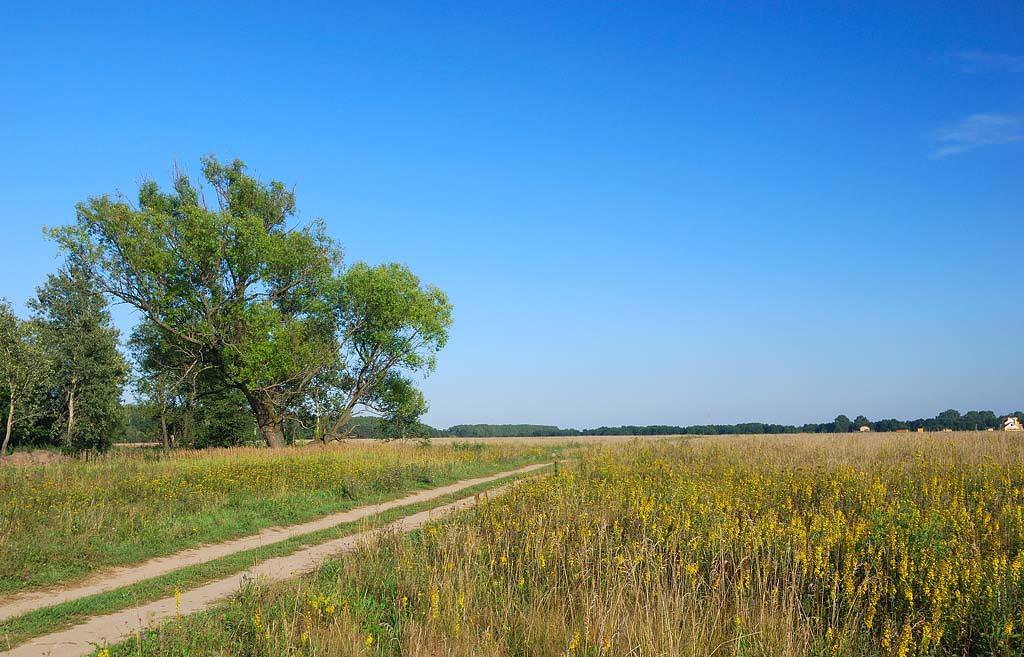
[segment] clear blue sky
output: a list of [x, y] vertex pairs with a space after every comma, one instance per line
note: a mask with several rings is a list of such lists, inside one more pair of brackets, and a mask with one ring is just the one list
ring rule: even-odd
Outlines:
[[437, 3], [304, 6], [179, 2], [152, 8], [89, 3], [80, 8], [0, 8], [0, 200], [0, 294], [21, 305], [57, 262], [40, 226], [70, 222], [76, 200], [117, 189], [132, 193], [143, 176], [165, 180], [174, 160], [196, 171], [201, 154], [243, 158], [259, 176], [294, 183], [303, 217], [324, 217], [351, 260], [400, 261], [450, 294], [457, 312], [451, 339], [426, 387], [432, 423], [529, 421], [573, 425], [828, 420], [840, 412], [878, 417], [926, 417], [949, 407], [1006, 411], [1024, 407], [1024, 211], [1024, 4], [963, 3], [961, 7], [848, 3], [844, 9], [680, 6], [639, 3]]

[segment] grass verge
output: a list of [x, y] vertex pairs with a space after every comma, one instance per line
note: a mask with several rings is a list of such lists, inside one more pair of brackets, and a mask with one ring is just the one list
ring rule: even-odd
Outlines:
[[519, 475], [513, 475], [467, 488], [429, 501], [402, 506], [355, 522], [345, 523], [323, 530], [288, 539], [276, 544], [237, 553], [208, 562], [188, 567], [126, 587], [41, 609], [0, 622], [0, 644], [7, 650], [33, 638], [71, 627], [89, 618], [114, 612], [174, 595], [176, 591], [182, 591], [238, 572], [266, 559], [290, 554], [303, 548], [375, 528], [408, 515], [438, 507], [521, 479], [539, 475], [552, 470], [548, 467]]
[[297, 448], [276, 451], [241, 449], [175, 454], [166, 457], [112, 456], [93, 463], [68, 462], [44, 467], [0, 468], [0, 588], [0, 595], [78, 581], [101, 569], [136, 563], [196, 546], [251, 535], [266, 527], [294, 524], [459, 480], [491, 474], [548, 459], [564, 447], [485, 446], [469, 444], [427, 447], [380, 445]]

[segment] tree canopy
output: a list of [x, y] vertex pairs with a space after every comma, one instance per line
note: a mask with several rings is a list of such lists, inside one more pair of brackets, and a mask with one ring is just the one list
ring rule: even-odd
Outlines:
[[29, 304], [34, 316], [26, 320], [19, 319], [6, 302], [0, 303], [0, 400], [4, 401], [0, 416], [6, 417], [0, 454], [11, 444], [54, 446], [77, 452], [108, 447], [119, 430], [122, 417], [121, 396], [128, 371], [127, 365], [118, 348], [118, 332], [112, 325], [107, 301], [82, 269], [66, 268], [49, 277]]
[[22, 320], [15, 315], [9, 303], [4, 299], [0, 299], [0, 399], [6, 398], [3, 411], [6, 415], [0, 447], [0, 456], [5, 454], [10, 443], [16, 426], [20, 427], [33, 420], [45, 410], [47, 386], [50, 381], [51, 363], [40, 340], [39, 325], [34, 322]]
[[[182, 378], [204, 376], [208, 385], [236, 389], [244, 398], [267, 445], [283, 445], [285, 419], [324, 413], [339, 427], [359, 411], [382, 414], [410, 411], [412, 381], [406, 373], [433, 369], [437, 351], [444, 347], [451, 322], [451, 307], [443, 291], [421, 283], [405, 266], [394, 264], [373, 267], [360, 263], [343, 269], [340, 248], [327, 236], [323, 221], [291, 226], [296, 213], [295, 194], [278, 181], [265, 184], [248, 175], [241, 160], [225, 165], [211, 157], [203, 160], [203, 180], [197, 183], [182, 173], [175, 174], [172, 191], [164, 192], [151, 180], [141, 185], [136, 205], [122, 197], [98, 196], [77, 205], [77, 223], [51, 231], [73, 265], [87, 271], [102, 291], [137, 308], [156, 333], [162, 356]], [[204, 200], [207, 187], [217, 200], [211, 208]], [[396, 406], [398, 395], [407, 401]]]
[[120, 399], [128, 374], [128, 365], [118, 348], [119, 334], [112, 324], [107, 302], [84, 270], [73, 267], [49, 276], [29, 305], [34, 311], [42, 345], [50, 362], [49, 395], [53, 409], [51, 432], [67, 450], [106, 449], [120, 421]]

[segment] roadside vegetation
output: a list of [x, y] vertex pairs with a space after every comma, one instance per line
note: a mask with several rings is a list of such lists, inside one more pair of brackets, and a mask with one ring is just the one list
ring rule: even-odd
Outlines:
[[172, 572], [109, 591], [38, 609], [0, 622], [0, 646], [13, 647], [35, 637], [68, 628], [91, 618], [165, 598], [178, 595], [182, 592], [210, 581], [229, 576], [264, 560], [287, 555], [307, 547], [360, 532], [371, 531], [387, 523], [421, 511], [437, 508], [467, 497], [483, 494], [524, 477], [533, 477], [542, 474], [544, 469], [523, 474], [518, 474], [471, 486], [425, 501], [408, 504], [382, 511], [367, 518], [296, 536], [277, 543], [241, 551], [207, 562], [181, 568]]
[[157, 630], [110, 649], [112, 655], [483, 655], [842, 655], [1020, 655], [1024, 647], [1024, 440], [1012, 434], [873, 435], [828, 439], [808, 436], [687, 440], [674, 444], [616, 446], [585, 452], [577, 467], [518, 485], [510, 493], [415, 534], [381, 536], [346, 558], [331, 560], [313, 575], [270, 586], [251, 583], [232, 601], [206, 613], [171, 621]]
[[67, 461], [44, 466], [0, 467], [0, 594], [72, 581], [104, 567], [128, 564], [205, 543], [248, 535], [270, 526], [297, 523], [331, 513], [400, 496], [406, 492], [506, 470], [548, 458], [556, 448], [534, 448], [503, 445], [459, 445], [423, 447], [412, 444], [354, 444], [300, 447], [271, 451], [259, 447], [172, 452], [170, 457], [156, 452], [120, 452], [91, 462]]

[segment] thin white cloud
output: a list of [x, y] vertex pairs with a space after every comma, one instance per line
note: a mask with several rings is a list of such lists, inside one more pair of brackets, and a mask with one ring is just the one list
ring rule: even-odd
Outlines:
[[956, 123], [947, 126], [935, 132], [933, 136], [934, 149], [931, 157], [940, 159], [968, 152], [984, 146], [1007, 144], [1024, 141], [1024, 115], [999, 113], [979, 113], [970, 115]]
[[951, 59], [956, 62], [961, 71], [972, 73], [988, 71], [1019, 73], [1024, 73], [1024, 56], [1013, 55], [1001, 53], [995, 53], [977, 50], [961, 50], [950, 54]]

